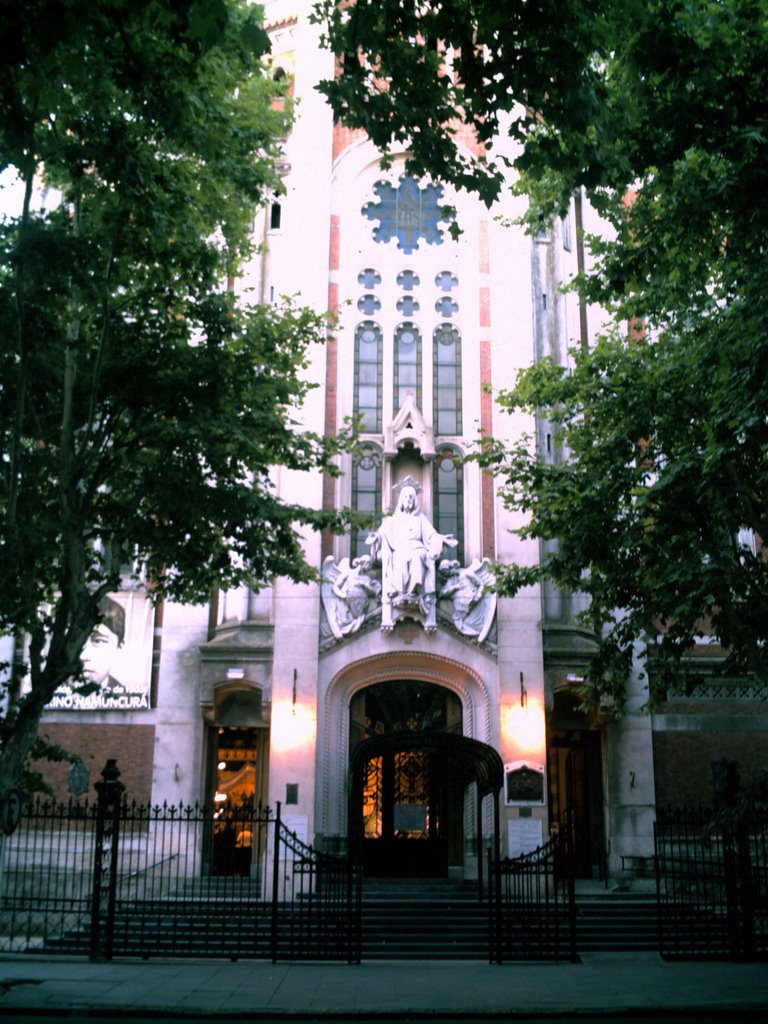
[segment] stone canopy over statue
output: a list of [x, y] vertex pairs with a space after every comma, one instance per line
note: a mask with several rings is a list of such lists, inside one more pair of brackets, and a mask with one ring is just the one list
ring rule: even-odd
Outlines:
[[[326, 635], [339, 640], [357, 632], [380, 603], [382, 632], [391, 632], [398, 621], [406, 619], [420, 623], [427, 632], [436, 631], [438, 600], [453, 607], [450, 612], [443, 608], [440, 615], [450, 615], [450, 620], [459, 632], [482, 643], [487, 638], [496, 611], [496, 599], [489, 559], [475, 560], [464, 569], [459, 563], [445, 558], [446, 549], [455, 548], [458, 542], [452, 535], [439, 533], [419, 507], [418, 494], [421, 489], [414, 477], [407, 476], [394, 487], [397, 499], [395, 508], [366, 539], [371, 554], [350, 561], [345, 557], [337, 564], [331, 555], [324, 560], [321, 593], [326, 621]], [[381, 582], [374, 578], [380, 565]]]
[[407, 476], [394, 489], [398, 496], [394, 512], [383, 520], [376, 532], [370, 534], [367, 539], [373, 561], [380, 560], [382, 568], [382, 630], [391, 630], [399, 618], [416, 618], [421, 620], [427, 632], [436, 629], [437, 585], [437, 564], [445, 546], [456, 547], [457, 541], [453, 536], [440, 534], [420, 510], [417, 497], [419, 486], [412, 477]]

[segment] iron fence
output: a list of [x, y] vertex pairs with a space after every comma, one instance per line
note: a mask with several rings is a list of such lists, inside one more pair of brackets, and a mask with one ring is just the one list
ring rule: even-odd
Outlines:
[[121, 957], [195, 957], [285, 959], [338, 959], [355, 962], [360, 960], [361, 874], [348, 860], [315, 851], [285, 827], [278, 804], [275, 812], [245, 803], [228, 807], [191, 805], [145, 807], [126, 801], [113, 767], [99, 783], [99, 801], [56, 805], [40, 801], [25, 807], [19, 830], [4, 840], [0, 854], [0, 951], [30, 951], [87, 955], [94, 959]]
[[490, 961], [499, 963], [518, 960], [578, 960], [576, 945], [576, 906], [572, 859], [570, 855], [569, 830], [565, 827], [547, 843], [534, 851], [515, 858], [489, 859]]
[[718, 821], [712, 810], [705, 808], [666, 808], [658, 812], [655, 831], [660, 952], [665, 959], [768, 959], [768, 820]]
[[67, 936], [65, 952], [87, 955], [90, 951], [90, 924], [92, 912], [97, 809], [94, 803], [73, 801], [57, 805], [39, 800], [25, 808], [20, 826], [12, 836], [0, 836], [0, 952], [55, 950], [62, 936]]

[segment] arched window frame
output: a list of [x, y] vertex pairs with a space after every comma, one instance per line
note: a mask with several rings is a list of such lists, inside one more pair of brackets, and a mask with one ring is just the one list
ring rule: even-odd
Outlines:
[[[370, 319], [357, 324], [355, 335], [354, 413], [362, 417], [361, 433], [382, 433], [382, 377], [383, 333], [379, 325]], [[377, 344], [363, 342], [363, 334], [369, 331], [374, 331]]]
[[[461, 337], [459, 329], [453, 324], [443, 322], [436, 327], [433, 333], [433, 368], [434, 382], [433, 422], [436, 435], [456, 436], [462, 434]], [[441, 343], [441, 339], [445, 333], [449, 333], [454, 339], [453, 354], [447, 351], [448, 347]]]
[[[371, 515], [375, 522], [380, 518], [382, 502], [382, 451], [377, 445], [367, 444], [361, 447], [353, 458], [351, 480], [352, 485], [351, 506], [354, 510]], [[353, 528], [350, 535], [350, 558], [353, 559], [369, 553], [365, 540], [370, 530], [365, 527], [358, 529]]]
[[[455, 445], [443, 445], [438, 448], [433, 465], [433, 523], [438, 532], [455, 536], [458, 542], [457, 547], [452, 549], [449, 557], [464, 564], [464, 514], [463, 491], [463, 455]], [[446, 472], [445, 465], [452, 465], [454, 472], [450, 473]]]
[[[398, 325], [394, 332], [393, 353], [393, 411], [395, 415], [402, 408], [408, 391], [412, 392], [416, 406], [421, 409], [422, 399], [422, 339], [420, 330], [414, 322], [407, 321]], [[408, 352], [408, 347], [402, 344], [402, 339], [407, 331], [414, 336], [412, 358], [403, 358]]]

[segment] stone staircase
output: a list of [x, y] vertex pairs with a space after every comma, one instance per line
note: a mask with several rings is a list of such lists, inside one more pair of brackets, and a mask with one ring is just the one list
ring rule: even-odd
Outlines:
[[[479, 904], [476, 883], [439, 879], [366, 879], [363, 884], [362, 909], [362, 960], [433, 960], [446, 959], [487, 961], [489, 957], [489, 912], [487, 903]], [[654, 952], [658, 950], [657, 909], [655, 895], [616, 893], [576, 896], [576, 944], [578, 953], [601, 952]]]
[[657, 900], [655, 894], [607, 892], [603, 895], [576, 896], [576, 940], [578, 953], [599, 952], [659, 952]]
[[[479, 902], [477, 883], [446, 879], [364, 879], [362, 895], [362, 960], [428, 960], [489, 961], [489, 906]], [[241, 891], [233, 906], [231, 887], [222, 885], [222, 893], [209, 893], [206, 901], [186, 892], [169, 901], [145, 902], [133, 912], [128, 906], [115, 919], [115, 940], [119, 955], [144, 956], [258, 957], [269, 956], [269, 907], [258, 902], [257, 892]], [[607, 892], [576, 895], [576, 953], [599, 952], [658, 952], [657, 903], [654, 895]], [[74, 930], [44, 942], [45, 953], [82, 953], [88, 950], [88, 934]], [[564, 909], [561, 928], [569, 927]]]
[[439, 879], [365, 879], [363, 883], [362, 904], [362, 960], [417, 960], [421, 959], [488, 960], [489, 911], [487, 904], [479, 904], [477, 883]]

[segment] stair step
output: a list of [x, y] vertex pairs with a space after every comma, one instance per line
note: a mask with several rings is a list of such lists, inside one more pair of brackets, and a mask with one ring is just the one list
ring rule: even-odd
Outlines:
[[[364, 879], [361, 908], [363, 959], [487, 960], [489, 949], [489, 907], [478, 902], [477, 883], [441, 879]], [[121, 952], [129, 955], [176, 956], [182, 945], [192, 955], [262, 955], [269, 942], [270, 909], [258, 901], [254, 887], [232, 887], [222, 884], [215, 893], [207, 889], [200, 900], [195, 887], [173, 898], [125, 908], [116, 919], [116, 936]], [[620, 893], [577, 898], [575, 922], [578, 952], [658, 951], [657, 905], [654, 895]], [[88, 937], [75, 933], [46, 941], [45, 948], [52, 952], [81, 952]], [[566, 906], [561, 908], [560, 933], [566, 936], [569, 924]], [[242, 946], [246, 935], [249, 941], [248, 951]]]

